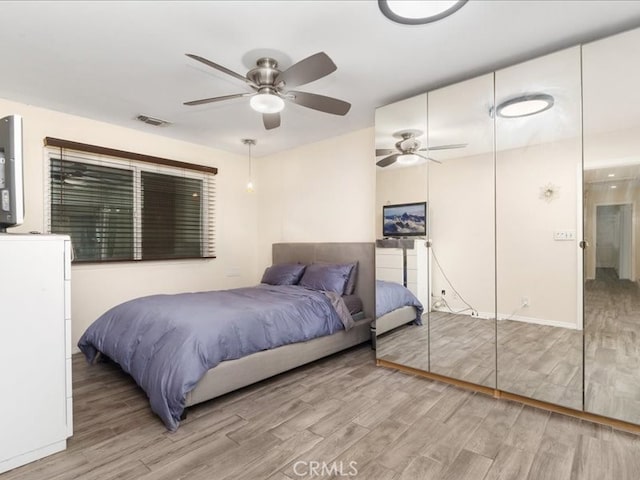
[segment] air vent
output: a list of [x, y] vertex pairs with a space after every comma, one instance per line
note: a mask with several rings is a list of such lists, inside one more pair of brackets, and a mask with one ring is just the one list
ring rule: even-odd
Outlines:
[[136, 117], [139, 121], [140, 121], [153, 126], [165, 126], [170, 125], [170, 122], [165, 121], [157, 118], [151, 117], [144, 115], [140, 115]]

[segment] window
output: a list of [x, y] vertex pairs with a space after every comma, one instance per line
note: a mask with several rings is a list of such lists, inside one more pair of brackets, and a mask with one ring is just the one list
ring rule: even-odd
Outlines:
[[112, 157], [98, 156], [83, 152], [71, 152], [53, 148], [48, 150], [48, 232], [66, 234], [71, 236], [75, 257], [74, 262], [90, 262], [195, 258], [213, 258], [215, 234], [214, 221], [215, 180], [214, 174], [152, 163], [133, 161]]

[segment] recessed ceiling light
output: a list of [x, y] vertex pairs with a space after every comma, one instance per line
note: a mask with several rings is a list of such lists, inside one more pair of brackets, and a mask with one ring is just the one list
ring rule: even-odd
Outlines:
[[446, 17], [452, 14], [461, 8], [468, 0], [431, 0], [427, 1], [405, 0], [378, 0], [378, 4], [381, 11], [386, 17], [395, 22], [410, 25], [415, 25], [424, 24], [436, 21]]
[[497, 115], [506, 118], [515, 118], [524, 117], [537, 114], [550, 109], [554, 104], [554, 97], [548, 94], [539, 93], [520, 96], [503, 102], [496, 108]]
[[610, 173], [609, 172], [608, 177], [615, 177], [615, 173]]
[[611, 185], [610, 189], [611, 187], [611, 189], [615, 189], [618, 187], [615, 185]]

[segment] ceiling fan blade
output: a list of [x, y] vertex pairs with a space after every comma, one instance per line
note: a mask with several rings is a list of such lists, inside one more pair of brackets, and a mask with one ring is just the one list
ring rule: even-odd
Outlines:
[[239, 94], [235, 94], [223, 96], [214, 97], [210, 98], [191, 101], [182, 103], [185, 105], [192, 106], [199, 105], [216, 102], [237, 98], [243, 97], [250, 96], [254, 95], [254, 93], [243, 93]]
[[436, 162], [434, 163], [442, 164], [442, 162], [438, 160], [431, 157], [428, 157], [417, 154], [420, 157], [426, 160]]
[[389, 155], [393, 154], [393, 153], [397, 151], [394, 149], [376, 149], [376, 156]]
[[394, 154], [384, 158], [380, 160], [376, 163], [376, 165], [382, 168], [386, 167], [396, 162], [397, 158], [402, 154], [397, 153], [399, 154]]
[[429, 151], [444, 150], [451, 149], [464, 148], [468, 146], [468, 144], [464, 143], [462, 144], [454, 144], [444, 145], [434, 146], [427, 148], [421, 148], [420, 151]]
[[281, 118], [279, 113], [274, 113], [270, 114], [263, 114], [263, 121], [264, 125], [267, 130], [273, 129], [279, 127], [281, 123]]
[[278, 75], [275, 80], [275, 86], [284, 81], [287, 87], [294, 87], [314, 81], [328, 75], [337, 69], [336, 65], [333, 62], [324, 52], [319, 52], [304, 59], [296, 63]]
[[223, 66], [217, 64], [207, 59], [197, 55], [193, 54], [184, 54], [187, 56], [204, 64], [222, 72], [227, 74], [248, 84], [254, 89], [258, 89], [258, 86], [254, 82], [243, 76]]
[[351, 104], [338, 99], [321, 95], [298, 91], [291, 91], [287, 93], [293, 95], [293, 97], [289, 99], [299, 105], [327, 113], [338, 115], [346, 115], [351, 108]]

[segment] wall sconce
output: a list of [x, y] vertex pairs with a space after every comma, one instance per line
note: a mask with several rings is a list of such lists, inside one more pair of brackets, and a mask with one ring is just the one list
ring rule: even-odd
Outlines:
[[548, 183], [540, 188], [540, 198], [545, 201], [549, 203], [553, 200], [557, 198], [559, 194], [559, 187], [551, 183]]

